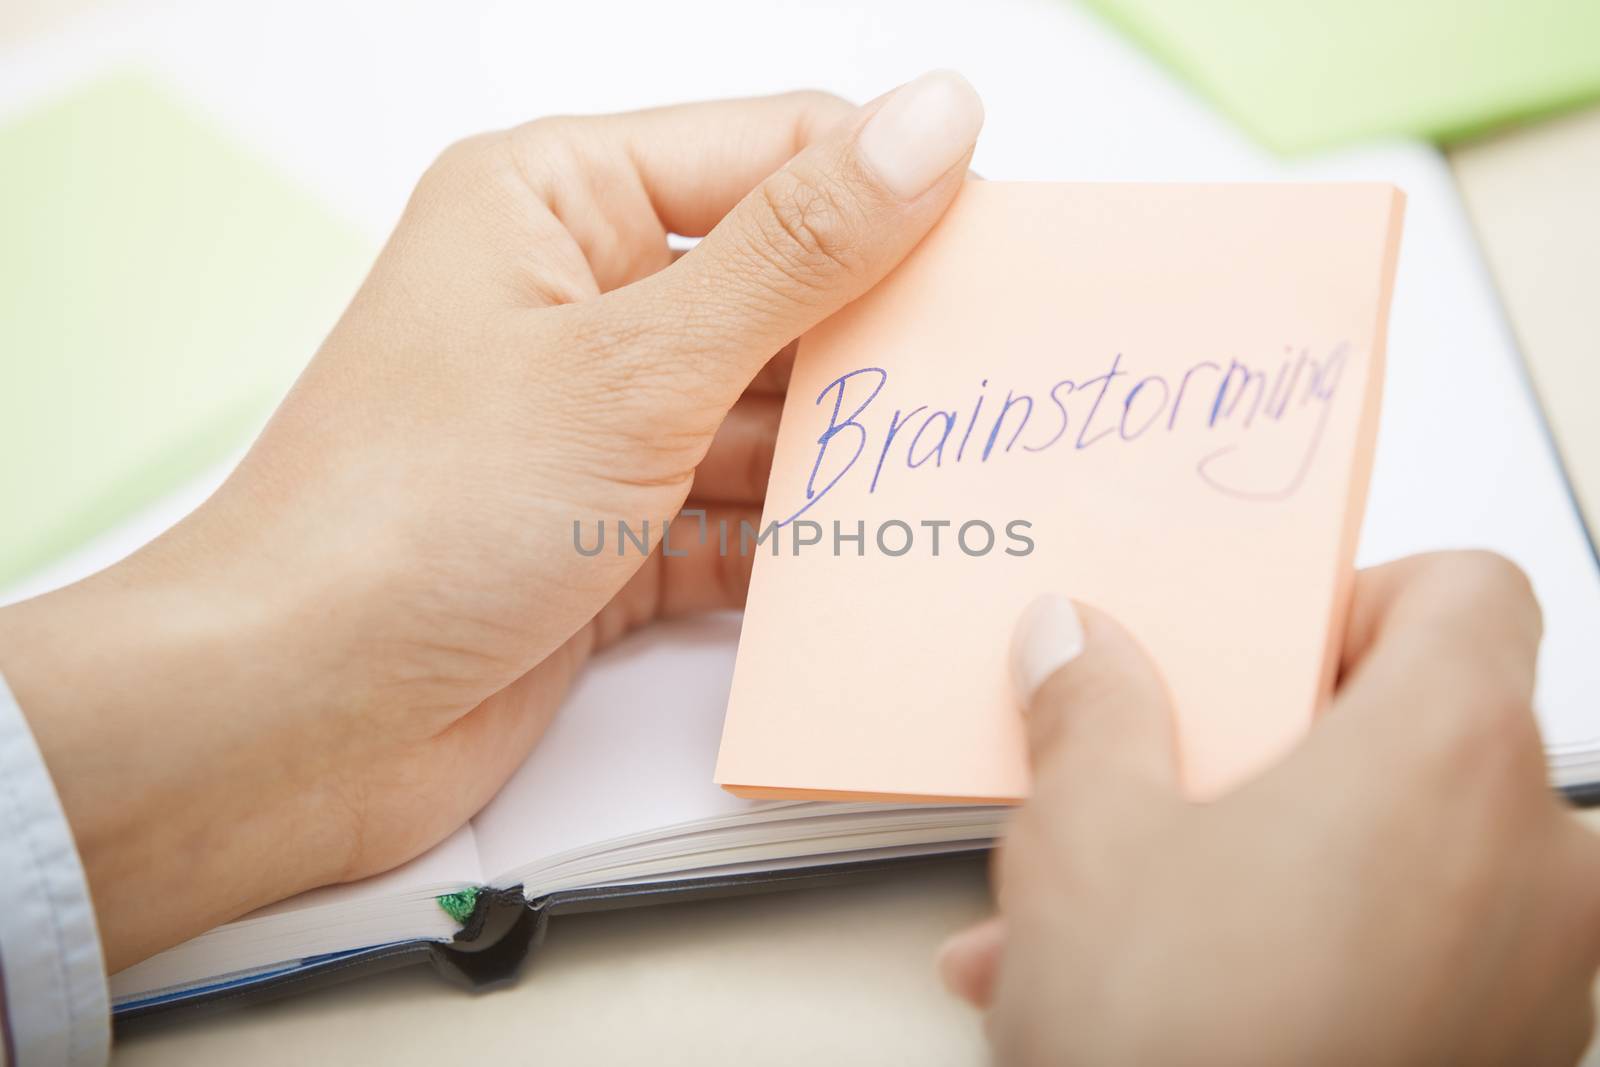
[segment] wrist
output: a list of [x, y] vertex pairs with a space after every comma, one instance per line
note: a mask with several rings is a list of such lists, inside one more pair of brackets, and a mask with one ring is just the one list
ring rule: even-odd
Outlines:
[[317, 746], [309, 738], [291, 739], [291, 722], [311, 712], [318, 695], [284, 685], [296, 675], [282, 628], [245, 598], [224, 596], [221, 589], [167, 580], [140, 555], [89, 580], [0, 610], [0, 667], [33, 731], [70, 822], [89, 883], [110, 972], [245, 912], [337, 877], [344, 831], [316, 821]]

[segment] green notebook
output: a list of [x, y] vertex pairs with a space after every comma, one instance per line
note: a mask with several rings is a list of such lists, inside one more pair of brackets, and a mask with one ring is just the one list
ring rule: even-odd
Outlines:
[[126, 74], [95, 83], [0, 128], [0, 450], [0, 586], [7, 585], [216, 463], [249, 439], [316, 349], [359, 284], [376, 246], [144, 75]]
[[1600, 0], [1088, 0], [1091, 4], [1168, 62], [1259, 138], [1280, 151], [1293, 152], [1378, 136], [1398, 135], [1450, 140], [1477, 133], [1503, 122], [1548, 112], [1600, 95]]

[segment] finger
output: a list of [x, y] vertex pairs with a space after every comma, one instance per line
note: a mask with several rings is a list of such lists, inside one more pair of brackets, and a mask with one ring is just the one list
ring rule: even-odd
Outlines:
[[798, 347], [798, 341], [792, 341], [776, 353], [757, 373], [747, 388], [746, 393], [763, 393], [781, 396], [786, 395]]
[[[1600, 897], [1593, 889], [1600, 877], [1600, 839], [1568, 811], [1551, 811], [1555, 822], [1543, 848], [1524, 849], [1517, 854], [1532, 896], [1522, 902], [1526, 913], [1541, 915], [1541, 922], [1525, 927], [1517, 940], [1518, 959], [1505, 963], [1505, 969], [1523, 976], [1543, 975], [1543, 981], [1513, 981], [1506, 985], [1512, 996], [1504, 1006], [1525, 1022], [1520, 1033], [1506, 1035], [1508, 1042], [1498, 1061], [1532, 1064], [1575, 1064], [1593, 1034], [1594, 1019], [1593, 985], [1600, 956]], [[1518, 819], [1519, 843], [1525, 846], [1536, 840], [1539, 830]], [[1485, 819], [1505, 818], [1504, 800], [1485, 813]]]
[[1005, 923], [1001, 917], [995, 916], [957, 933], [946, 940], [940, 949], [936, 961], [936, 968], [947, 990], [976, 1008], [984, 1011], [991, 1001], [1005, 940]]
[[604, 117], [597, 132], [623, 147], [663, 229], [685, 237], [703, 237], [766, 178], [857, 110], [852, 103], [824, 91], [799, 91], [758, 98], [701, 102]]
[[543, 118], [510, 130], [509, 144], [530, 189], [557, 216], [586, 259], [601, 291], [608, 291], [661, 268], [672, 258], [665, 244], [666, 235], [702, 236], [764, 179], [856, 109], [850, 103], [830, 94], [810, 90], [760, 98], [692, 103], [616, 115]]
[[691, 501], [751, 504], [759, 505], [764, 499], [770, 474], [783, 401], [780, 396], [747, 393], [735, 404], [717, 430], [707, 454], [696, 469], [690, 497]]
[[1600, 966], [1600, 895], [1592, 891], [1591, 886], [1600, 885], [1600, 831], [1600, 819], [1596, 819], [1592, 811], [1580, 815], [1569, 808], [1564, 814], [1568, 843], [1563, 856], [1567, 866], [1561, 877], [1562, 884], [1571, 887], [1581, 896], [1575, 903], [1577, 912], [1583, 916], [1579, 926], [1584, 933], [1583, 943], [1592, 966]]
[[1012, 646], [1013, 673], [1018, 692], [1024, 701], [1030, 758], [1035, 776], [1035, 794], [1066, 791], [1104, 805], [1114, 794], [1134, 792], [1176, 800], [1179, 790], [1173, 719], [1167, 688], [1142, 648], [1121, 626], [1102, 612], [1049, 593], [1031, 604], [1019, 622]]
[[700, 424], [708, 411], [726, 411], [775, 351], [870, 288], [900, 262], [936, 222], [959, 191], [982, 118], [981, 102], [964, 80], [951, 73], [933, 73], [903, 86], [812, 145], [748, 194], [693, 250], [667, 269], [600, 299], [559, 309], [580, 338], [629, 339], [625, 350], [602, 353], [619, 386], [659, 415], [671, 409]]
[[[702, 516], [684, 512], [673, 518], [662, 539], [634, 575], [593, 620], [595, 648], [604, 647], [630, 631], [652, 621], [719, 610], [742, 608], [746, 599], [755, 552], [754, 537], [759, 530], [760, 510], [753, 507], [706, 505]], [[740, 539], [743, 529], [749, 529], [750, 543]]]
[[1522, 794], [1547, 799], [1544, 758], [1532, 705], [1541, 623], [1536, 600], [1523, 573], [1501, 557], [1481, 552], [1448, 552], [1416, 557], [1361, 573], [1355, 587], [1339, 692], [1322, 719], [1307, 756], [1360, 767], [1373, 784], [1407, 782], [1445, 793], [1460, 789], [1498, 798], [1509, 794], [1485, 788], [1496, 777], [1507, 777]]
[[1569, 947], [1578, 953], [1583, 967], [1592, 974], [1600, 965], [1600, 896], [1592, 888], [1600, 882], [1600, 836], [1593, 821], [1581, 818], [1569, 808], [1561, 812], [1560, 846], [1556, 854], [1556, 869], [1547, 877], [1547, 883], [1557, 895], [1557, 901], [1550, 906], [1552, 912], [1572, 916], [1564, 925], [1570, 930]]
[[[660, 563], [657, 617], [670, 618], [717, 610], [742, 609], [746, 602], [754, 558], [758, 549], [752, 540], [760, 530], [761, 507], [703, 503], [691, 499], [688, 508], [673, 525], [670, 545], [664, 543], [657, 551]], [[705, 512], [704, 519], [689, 513], [696, 510]]]
[[1465, 620], [1469, 639], [1497, 641], [1523, 651], [1538, 644], [1543, 629], [1539, 608], [1525, 577], [1511, 562], [1491, 553], [1472, 551], [1422, 553], [1358, 572], [1341, 657], [1341, 674], [1348, 675], [1362, 662], [1382, 634], [1432, 630], [1441, 626], [1454, 633]]
[[1340, 709], [1347, 715], [1367, 710], [1388, 719], [1387, 708], [1406, 707], [1411, 721], [1426, 719], [1432, 714], [1456, 715], [1456, 709], [1488, 702], [1527, 705], [1532, 697], [1542, 624], [1538, 605], [1525, 575], [1505, 558], [1487, 552], [1441, 552], [1412, 557], [1358, 574], [1343, 655]]

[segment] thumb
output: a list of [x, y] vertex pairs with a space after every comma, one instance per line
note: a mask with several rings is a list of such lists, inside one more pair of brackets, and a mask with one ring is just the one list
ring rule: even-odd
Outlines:
[[968, 82], [950, 71], [924, 75], [862, 108], [748, 193], [695, 248], [665, 269], [611, 295], [635, 305], [631, 320], [674, 323], [677, 327], [659, 340], [666, 351], [649, 353], [653, 371], [669, 370], [680, 391], [687, 382], [708, 391], [697, 398], [730, 406], [774, 352], [872, 287], [901, 261], [936, 222], [960, 190], [983, 117], [982, 104]]
[[1024, 701], [1035, 798], [1067, 792], [1089, 796], [1097, 810], [1115, 801], [1117, 794], [1142, 793], [1178, 800], [1178, 773], [1172, 712], [1166, 686], [1148, 656], [1129, 633], [1108, 615], [1059, 595], [1048, 594], [1035, 601], [1022, 615], [1013, 639], [1012, 662], [1015, 685]]

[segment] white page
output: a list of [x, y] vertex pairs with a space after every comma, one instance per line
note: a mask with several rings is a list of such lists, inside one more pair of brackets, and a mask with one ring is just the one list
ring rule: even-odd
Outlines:
[[651, 627], [600, 654], [580, 678], [566, 704], [532, 755], [493, 800], [473, 821], [484, 869], [491, 880], [519, 865], [566, 850], [717, 815], [732, 815], [768, 806], [737, 798], [712, 784], [712, 773], [732, 672], [740, 617], [727, 613]]

